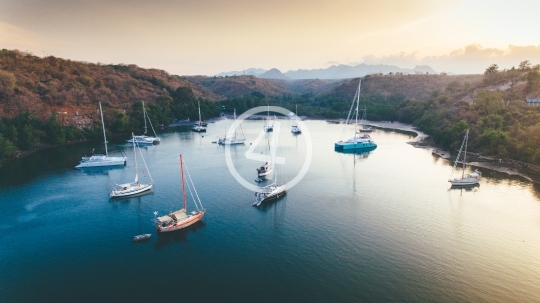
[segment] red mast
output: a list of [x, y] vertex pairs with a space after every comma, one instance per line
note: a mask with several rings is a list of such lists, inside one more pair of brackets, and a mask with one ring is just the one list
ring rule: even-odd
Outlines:
[[182, 180], [182, 190], [184, 206], [184, 210], [186, 210], [186, 203], [187, 199], [185, 189], [185, 181], [183, 165], [183, 161], [182, 154], [180, 154], [180, 164]]

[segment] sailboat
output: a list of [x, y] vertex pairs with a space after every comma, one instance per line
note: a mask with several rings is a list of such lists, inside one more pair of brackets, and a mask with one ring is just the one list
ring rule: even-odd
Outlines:
[[[222, 145], [233, 145], [244, 144], [245, 140], [241, 126], [239, 126], [241, 134], [241, 137], [237, 136], [237, 132], [236, 127], [234, 131], [234, 136], [230, 138], [228, 138], [225, 136], [221, 138], [218, 138], [217, 144]], [[234, 108], [234, 119], [236, 122], [236, 111]]]
[[199, 100], [198, 102], [198, 106], [199, 120], [194, 126], [192, 129], [193, 131], [198, 132], [206, 132], [206, 128], [203, 124], [201, 117], [200, 104]]
[[346, 141], [341, 140], [335, 143], [335, 149], [339, 151], [359, 149], [373, 149], [377, 147], [377, 144], [373, 141], [369, 135], [360, 135], [357, 129], [358, 125], [358, 118], [360, 97], [361, 79], [360, 81], [357, 90], [353, 99], [349, 113], [346, 121], [345, 128], [343, 134], [348, 126], [352, 121], [351, 113], [356, 102], [355, 116], [355, 120], [354, 125], [355, 126], [354, 133], [354, 137], [349, 139]]
[[368, 110], [366, 108], [362, 109], [362, 113], [363, 112], [360, 122], [361, 120], [362, 127], [357, 131], [366, 133], [368, 132], [372, 132], [373, 130], [372, 128], [364, 124], [364, 122], [367, 118], [366, 110]]
[[[294, 134], [301, 134], [301, 130], [298, 125], [297, 123], [293, 124], [292, 127], [291, 132]], [[296, 107], [296, 114], [295, 112], [296, 117], [298, 117], [297, 114], [297, 104]]]
[[[278, 173], [274, 174], [274, 178], [273, 183], [264, 187], [260, 188], [260, 190], [255, 192], [255, 194], [253, 206], [259, 206], [262, 204], [279, 198], [286, 194], [287, 181], [279, 183], [278, 176], [281, 172], [278, 168]], [[276, 136], [273, 143], [277, 148], [278, 141]], [[271, 163], [276, 163], [276, 158], [270, 159]], [[271, 156], [275, 157], [275, 153]], [[271, 165], [269, 169], [272, 169]], [[269, 163], [267, 162], [265, 165]]]
[[269, 175], [271, 174], [273, 170], [273, 166], [271, 161], [269, 161], [268, 156], [268, 152], [270, 148], [269, 138], [267, 138], [266, 151], [266, 162], [260, 167], [256, 169], [258, 176], [259, 179], [264, 179]]
[[[158, 233], [169, 232], [185, 228], [201, 220], [203, 217], [206, 211], [202, 205], [197, 192], [194, 186], [188, 170], [183, 161], [182, 153], [180, 156], [180, 161], [181, 179], [183, 202], [183, 208], [172, 212], [167, 215], [155, 218], [156, 228]], [[194, 201], [197, 211], [193, 211], [188, 214], [187, 211], [187, 199], [185, 187], [186, 187], [186, 179], [184, 169], [185, 169], [188, 179], [187, 186]], [[157, 211], [153, 213], [157, 216]]]
[[273, 130], [275, 118], [274, 121], [272, 121], [269, 115], [269, 103], [268, 105], [267, 118], [266, 123], [263, 128], [265, 132], [272, 132]]
[[[112, 188], [110, 195], [111, 198], [120, 197], [124, 197], [133, 195], [148, 191], [153, 187], [153, 181], [143, 156], [139, 149], [140, 154], [149, 176], [152, 182], [145, 184], [140, 184], [139, 179], [137, 157], [136, 145], [135, 140], [132, 141], [133, 145], [135, 168], [135, 178], [134, 182], [122, 184], [115, 184]], [[146, 176], [146, 175], [143, 171], [143, 175]], [[132, 132], [132, 138], [134, 135]]]
[[[158, 137], [157, 136], [150, 119], [147, 113], [144, 105], [144, 101], [142, 101], [143, 110], [144, 130], [144, 134], [142, 135], [132, 136], [132, 138], [128, 139], [126, 142], [131, 143], [135, 142], [139, 144], [155, 144], [160, 143], [160, 138]], [[150, 125], [154, 134], [154, 137], [147, 136], [147, 124], [146, 122], [147, 118]]]
[[99, 102], [99, 106], [100, 110], [102, 126], [104, 139], [105, 154], [93, 154], [90, 156], [83, 156], [79, 164], [74, 168], [98, 167], [111, 166], [126, 165], [127, 159], [125, 156], [121, 157], [108, 157], [107, 141], [106, 137], [104, 124], [103, 113], [101, 105], [101, 102]]
[[[481, 177], [481, 172], [477, 170], [469, 174], [465, 174], [466, 162], [467, 150], [468, 138], [469, 130], [467, 129], [465, 136], [453, 166], [452, 172], [448, 181], [451, 185], [455, 187], [464, 186], [473, 186], [479, 184]], [[461, 177], [452, 178], [459, 162], [462, 163], [462, 170]], [[459, 161], [460, 157], [463, 152], [463, 158], [461, 162]]]

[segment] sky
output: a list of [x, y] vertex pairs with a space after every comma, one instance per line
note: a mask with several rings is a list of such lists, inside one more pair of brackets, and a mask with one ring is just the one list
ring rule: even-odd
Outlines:
[[163, 69], [172, 74], [185, 75], [212, 75], [222, 72], [252, 68], [277, 68], [282, 71], [325, 68], [337, 64], [390, 64], [412, 69], [417, 65], [429, 65], [437, 71], [459, 74], [466, 73], [483, 73], [490, 64], [498, 64], [501, 68], [509, 68], [524, 60], [540, 64], [540, 36], [538, 32], [540, 0], [340, 0], [153, 0], [0, 0], [0, 49], [17, 49], [30, 52], [38, 56], [52, 55], [67, 59], [108, 64], [135, 64], [142, 67]]

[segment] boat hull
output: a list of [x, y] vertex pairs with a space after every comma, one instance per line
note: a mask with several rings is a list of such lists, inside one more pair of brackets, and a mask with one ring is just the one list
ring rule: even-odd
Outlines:
[[132, 188], [125, 190], [115, 190], [111, 191], [110, 196], [111, 198], [124, 197], [134, 195], [151, 190], [151, 189], [153, 185], [151, 184], [141, 184], [139, 185], [141, 186]]
[[262, 204], [267, 203], [280, 198], [286, 194], [286, 189], [285, 184], [278, 187], [272, 191], [272, 192], [265, 196], [263, 192], [256, 192], [255, 195], [255, 201], [252, 206], [259, 206]]
[[479, 180], [451, 180], [449, 181], [453, 187], [462, 187], [471, 186], [475, 186], [479, 184]]
[[158, 233], [162, 233], [171, 232], [183, 229], [192, 225], [202, 220], [203, 216], [204, 218], [205, 211], [202, 211], [195, 215], [193, 215], [180, 221], [175, 224], [171, 224], [164, 227], [165, 226], [158, 225], [156, 229]]
[[84, 161], [84, 160], [79, 163], [75, 168], [97, 167], [116, 166], [125, 166], [126, 164], [127, 158], [123, 157], [108, 157], [92, 159], [90, 156], [89, 160]]
[[244, 141], [238, 140], [233, 140], [229, 141], [218, 141], [218, 144], [221, 145], [238, 145], [245, 144]]
[[350, 143], [348, 142], [339, 142], [335, 143], [335, 149], [338, 150], [346, 150], [365, 149], [373, 149], [377, 147], [377, 143], [363, 142]]

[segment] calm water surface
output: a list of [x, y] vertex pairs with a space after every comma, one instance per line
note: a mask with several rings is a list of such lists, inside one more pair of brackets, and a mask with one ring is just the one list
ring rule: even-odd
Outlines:
[[[253, 194], [232, 177], [225, 163], [225, 148], [211, 143], [232, 123], [229, 119], [210, 124], [206, 136], [180, 130], [172, 130], [162, 134], [162, 143], [142, 150], [155, 183], [153, 193], [123, 200], [109, 200], [108, 193], [111, 184], [130, 181], [133, 177], [133, 151], [119, 139], [129, 158], [125, 168], [78, 170], [74, 168], [81, 156], [100, 144], [95, 142], [60, 147], [43, 151], [2, 167], [0, 179], [0, 302], [146, 302], [150, 301], [199, 302], [540, 302], [540, 191], [527, 181], [485, 170], [480, 186], [471, 190], [449, 190], [448, 179], [451, 169], [449, 162], [433, 157], [430, 151], [415, 148], [405, 143], [413, 137], [380, 129], [372, 133], [379, 147], [367, 155], [334, 153], [333, 143], [340, 138], [344, 126], [318, 121], [305, 121], [313, 141], [313, 161], [304, 179], [277, 202], [262, 208], [251, 208]], [[203, 222], [187, 230], [158, 237], [151, 219], [155, 210], [161, 215], [181, 207], [178, 156], [182, 154], [207, 212]], [[282, 121], [279, 153], [286, 158], [282, 177], [291, 179], [301, 170], [306, 154], [306, 133], [294, 137], [290, 132], [290, 122]], [[262, 129], [262, 120], [242, 123], [248, 144], [231, 148], [232, 159], [238, 172], [251, 183], [256, 177], [255, 168], [262, 163], [246, 159], [245, 153]], [[146, 243], [131, 243], [131, 236], [141, 233], [153, 233], [152, 240]], [[263, 152], [264, 146], [256, 146], [253, 153]]]

